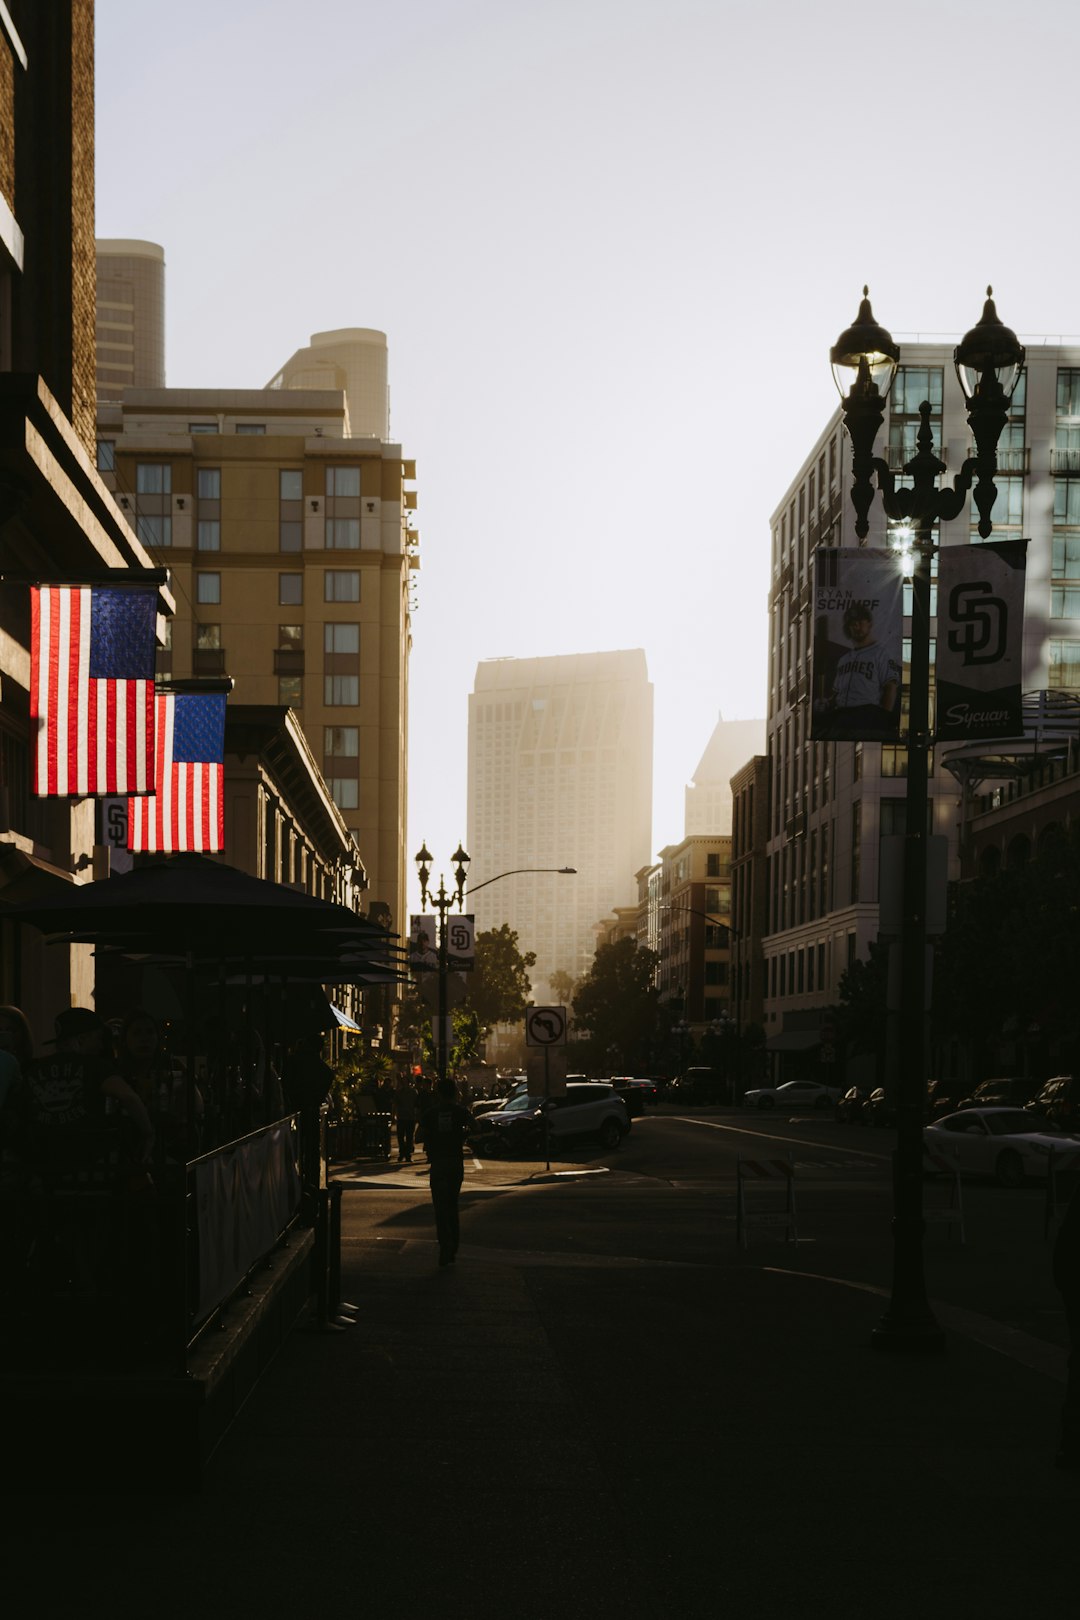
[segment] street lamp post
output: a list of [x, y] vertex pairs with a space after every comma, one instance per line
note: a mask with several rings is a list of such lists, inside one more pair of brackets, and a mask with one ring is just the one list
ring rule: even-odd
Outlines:
[[432, 904], [439, 914], [438, 965], [438, 1027], [436, 1043], [436, 1064], [439, 1081], [447, 1078], [448, 1047], [446, 1023], [447, 1017], [447, 987], [449, 952], [448, 947], [447, 916], [454, 903], [461, 909], [464, 900], [467, 872], [470, 858], [460, 843], [453, 856], [455, 888], [447, 893], [444, 876], [440, 874], [438, 892], [432, 893], [429, 888], [432, 857], [425, 843], [415, 858], [421, 887], [421, 905]]
[[992, 532], [997, 446], [1026, 353], [1013, 332], [999, 321], [989, 290], [982, 318], [955, 349], [954, 361], [976, 447], [949, 487], [937, 487], [945, 465], [934, 455], [929, 402], [921, 404], [917, 454], [903, 468], [911, 487], [898, 487], [886, 462], [872, 454], [901, 351], [873, 317], [866, 287], [855, 324], [843, 333], [829, 355], [853, 452], [852, 499], [860, 542], [867, 537], [875, 476], [886, 516], [904, 521], [911, 531], [911, 615], [901, 953], [900, 1067], [897, 1092], [897, 1143], [894, 1174], [894, 1262], [891, 1301], [871, 1340], [877, 1348], [940, 1350], [945, 1340], [927, 1301], [923, 1261], [922, 1136], [925, 1107], [925, 1014], [926, 887], [931, 557], [934, 524], [960, 515], [969, 490], [979, 513], [979, 534], [985, 540]]
[[[438, 965], [438, 1033], [436, 1041], [437, 1071], [439, 1080], [446, 1079], [448, 1048], [446, 1022], [448, 1014], [447, 986], [449, 969], [447, 914], [455, 904], [462, 909], [466, 895], [467, 873], [471, 858], [460, 843], [453, 856], [455, 887], [447, 893], [444, 876], [440, 874], [438, 892], [429, 890], [432, 856], [425, 843], [415, 858], [421, 889], [421, 905], [433, 904], [439, 916]], [[569, 865], [558, 868], [528, 868], [510, 869], [468, 888], [469, 897], [489, 885], [511, 875], [551, 872], [563, 875], [575, 875], [577, 869]]]

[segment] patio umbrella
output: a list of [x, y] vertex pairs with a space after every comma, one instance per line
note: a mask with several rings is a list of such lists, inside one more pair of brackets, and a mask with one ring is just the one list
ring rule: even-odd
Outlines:
[[339, 961], [346, 947], [355, 960], [372, 960], [389, 967], [396, 936], [343, 906], [248, 874], [201, 855], [180, 855], [28, 904], [3, 906], [0, 914], [75, 941], [102, 942], [187, 955], [194, 952], [206, 957], [237, 956], [251, 963], [262, 954], [312, 956], [318, 950]]

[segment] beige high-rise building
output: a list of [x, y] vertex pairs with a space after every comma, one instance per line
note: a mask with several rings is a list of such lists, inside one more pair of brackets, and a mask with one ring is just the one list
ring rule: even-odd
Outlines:
[[253, 390], [126, 389], [122, 403], [99, 409], [98, 465], [148, 552], [171, 571], [177, 608], [161, 667], [174, 678], [225, 673], [234, 679], [237, 704], [286, 704], [297, 712], [310, 747], [359, 850], [369, 883], [366, 901], [384, 906], [395, 930], [405, 917], [405, 831], [407, 776], [408, 657], [411, 638], [410, 572], [418, 566], [418, 539], [410, 524], [415, 464], [378, 436], [352, 437], [345, 393], [277, 388]]
[[267, 385], [270, 389], [339, 390], [346, 392], [351, 434], [357, 437], [372, 436], [387, 442], [390, 437], [390, 425], [387, 340], [384, 332], [366, 328], [344, 328], [312, 335], [309, 345], [297, 351]]
[[124, 388], [160, 388], [165, 386], [165, 254], [161, 245], [138, 239], [96, 239], [96, 389], [98, 402], [120, 402]]
[[637, 905], [636, 872], [650, 859], [654, 698], [643, 650], [631, 650], [527, 659], [499, 659], [480, 663], [469, 702], [468, 843], [475, 886], [511, 869], [576, 867], [576, 877], [546, 872], [508, 877], [468, 901], [479, 931], [508, 923], [519, 934], [519, 949], [537, 953], [531, 975], [535, 1000], [549, 997], [548, 976], [558, 969], [577, 979], [589, 968], [595, 949], [595, 920], [617, 907]]

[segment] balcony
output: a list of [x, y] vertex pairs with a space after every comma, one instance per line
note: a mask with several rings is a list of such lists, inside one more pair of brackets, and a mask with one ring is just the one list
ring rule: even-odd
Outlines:
[[274, 652], [274, 675], [279, 676], [302, 676], [305, 672], [305, 655], [303, 649], [290, 648], [286, 649], [279, 649]]
[[1080, 474], [1080, 448], [1062, 449], [1054, 447], [1051, 451], [1051, 470], [1054, 474], [1063, 475], [1075, 475]]
[[226, 654], [223, 648], [194, 648], [192, 656], [192, 673], [197, 676], [218, 676], [226, 673]]

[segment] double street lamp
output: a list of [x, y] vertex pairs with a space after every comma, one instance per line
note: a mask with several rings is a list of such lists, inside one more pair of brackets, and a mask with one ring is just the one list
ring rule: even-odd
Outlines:
[[[431, 904], [438, 913], [438, 978], [436, 1064], [438, 1078], [443, 1081], [447, 1077], [449, 1043], [447, 1026], [448, 1010], [449, 944], [448, 914], [455, 905], [462, 910], [466, 894], [468, 868], [472, 859], [460, 843], [452, 856], [454, 888], [447, 891], [444, 875], [440, 874], [438, 891], [429, 888], [433, 858], [425, 843], [414, 858], [420, 883], [422, 907]], [[511, 874], [552, 872], [564, 875], [575, 875], [576, 868], [565, 866], [560, 868], [517, 868], [500, 873], [468, 889], [469, 896]]]
[[997, 316], [990, 287], [981, 319], [954, 350], [955, 371], [966, 401], [975, 448], [949, 486], [937, 486], [945, 464], [934, 455], [930, 402], [922, 402], [916, 456], [903, 467], [910, 486], [899, 488], [887, 463], [873, 454], [874, 441], [883, 424], [886, 401], [899, 364], [900, 350], [888, 332], [875, 321], [865, 287], [857, 318], [832, 348], [830, 359], [853, 452], [852, 499], [857, 537], [866, 540], [875, 477], [887, 518], [902, 521], [911, 533], [911, 620], [904, 845], [897, 1143], [894, 1186], [894, 1263], [891, 1301], [871, 1340], [877, 1347], [940, 1350], [945, 1340], [927, 1301], [923, 1261], [922, 1157], [925, 1104], [925, 990], [931, 566], [934, 524], [961, 515], [969, 490], [979, 514], [978, 532], [984, 540], [992, 533], [991, 511], [996, 497], [997, 446], [1026, 355], [1023, 346]]

